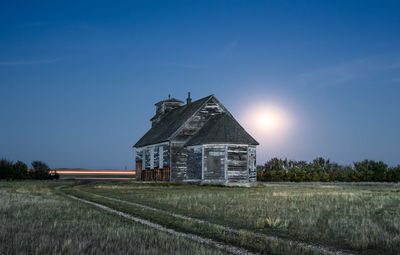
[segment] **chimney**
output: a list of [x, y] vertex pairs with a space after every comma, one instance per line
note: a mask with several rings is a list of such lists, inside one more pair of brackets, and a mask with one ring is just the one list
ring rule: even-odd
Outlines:
[[186, 99], [187, 103], [188, 106], [190, 104], [192, 100], [190, 96], [190, 92], [188, 92], [188, 98]]

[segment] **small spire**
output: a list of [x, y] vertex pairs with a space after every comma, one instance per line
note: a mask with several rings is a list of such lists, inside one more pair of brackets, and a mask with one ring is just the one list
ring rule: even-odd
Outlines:
[[168, 95], [168, 99], [170, 99], [171, 95], [169, 93]]
[[188, 92], [187, 104], [190, 104], [191, 102], [190, 92]]

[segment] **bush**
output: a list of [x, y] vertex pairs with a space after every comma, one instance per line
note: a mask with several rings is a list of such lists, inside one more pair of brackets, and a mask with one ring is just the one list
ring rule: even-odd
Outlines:
[[30, 164], [32, 165], [32, 170], [30, 171], [30, 175], [32, 179], [41, 179], [41, 180], [45, 179], [49, 179], [51, 178], [50, 173], [50, 168], [44, 162], [38, 161], [34, 161]]
[[266, 162], [265, 166], [259, 166], [258, 168], [257, 180], [262, 181], [274, 181], [278, 182], [283, 181], [299, 182], [308, 181], [319, 181], [323, 182], [340, 181], [350, 181], [355, 182], [366, 181], [383, 182], [381, 181], [394, 182], [400, 182], [400, 166], [388, 168], [388, 165], [381, 161], [365, 160], [358, 162], [354, 162], [353, 167], [349, 166], [344, 166], [321, 157], [318, 157], [309, 163], [302, 161], [296, 161], [284, 159], [273, 158]]
[[12, 177], [13, 165], [12, 161], [9, 161], [5, 159], [1, 159], [0, 162], [0, 179], [11, 179]]
[[6, 159], [2, 159], [0, 162], [0, 179], [12, 180], [31, 179], [58, 179], [59, 175], [55, 172], [51, 172], [49, 167], [44, 163], [40, 161], [36, 161], [32, 162], [32, 170], [28, 171], [27, 165], [22, 161], [18, 161], [15, 163]]
[[13, 179], [19, 179], [17, 180], [26, 179], [28, 176], [28, 171], [27, 166], [24, 162], [20, 161], [17, 161], [13, 166]]
[[400, 180], [400, 165], [396, 166], [398, 167], [393, 167], [388, 170], [385, 174], [384, 179], [384, 181], [389, 182], [399, 182]]

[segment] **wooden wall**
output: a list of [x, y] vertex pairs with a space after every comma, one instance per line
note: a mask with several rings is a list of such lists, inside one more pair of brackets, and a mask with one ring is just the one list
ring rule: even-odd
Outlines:
[[[137, 180], [154, 181], [170, 180], [174, 182], [202, 180], [212, 182], [256, 182], [256, 147], [245, 145], [226, 145], [222, 144], [186, 147], [182, 147], [182, 143], [172, 143], [170, 148], [165, 144], [154, 146], [154, 169], [150, 169], [150, 154], [152, 149], [149, 147], [141, 148], [136, 154], [136, 158]], [[159, 169], [159, 146], [163, 146], [163, 155], [164, 169]], [[146, 167], [141, 163], [145, 154]], [[171, 150], [171, 155], [175, 155], [169, 165], [170, 154]], [[171, 166], [175, 171], [170, 171]]]
[[200, 110], [189, 119], [177, 133], [174, 137], [171, 146], [171, 181], [183, 181], [191, 178], [187, 174], [188, 165], [187, 167], [188, 152], [186, 148], [183, 148], [184, 143], [188, 141], [197, 131], [201, 129], [208, 120], [214, 115], [224, 112], [224, 108], [212, 97]]
[[187, 150], [188, 155], [187, 160], [187, 177], [186, 175], [187, 180], [201, 180], [202, 178], [202, 146], [197, 146], [195, 147], [189, 147]]
[[255, 182], [257, 181], [256, 174], [256, 147], [254, 146], [249, 146], [248, 151], [248, 162], [249, 178], [249, 182]]
[[184, 181], [186, 179], [187, 161], [187, 149], [183, 147], [181, 143], [171, 143], [171, 181], [176, 182]]
[[226, 150], [226, 146], [222, 145], [223, 146], [216, 145], [215, 146], [209, 147], [205, 147], [204, 149], [204, 153], [203, 158], [204, 156], [203, 167], [203, 175], [204, 181], [224, 181], [225, 179], [225, 170]]
[[[170, 180], [170, 151], [168, 142], [167, 143], [159, 144], [137, 148], [136, 151], [136, 170], [139, 170], [139, 166], [142, 171], [137, 171], [136, 178], [138, 180], [148, 180], [146, 181], [155, 180]], [[163, 169], [160, 169], [160, 157], [159, 153], [160, 151], [160, 147], [162, 147], [163, 157]], [[160, 173], [156, 174], [156, 169]], [[153, 162], [150, 161], [153, 157]], [[166, 175], [166, 174], [168, 174], [168, 179]], [[166, 169], [165, 171], [162, 170]], [[153, 156], [150, 155], [153, 154]]]
[[211, 117], [217, 114], [224, 112], [223, 107], [217, 103], [217, 101], [212, 97], [203, 107], [184, 124], [183, 128], [179, 130], [179, 131], [173, 139], [174, 142], [185, 142], [189, 140]]
[[[202, 179], [206, 181], [252, 182], [256, 181], [256, 165], [255, 161], [256, 155], [255, 146], [239, 145], [221, 145], [204, 146], [204, 155], [202, 146], [196, 146], [187, 148], [183, 146], [212, 116], [224, 112], [224, 108], [212, 97], [197, 113], [192, 116], [174, 136], [170, 144], [165, 143], [157, 145], [146, 146], [138, 149], [136, 159], [137, 162], [143, 162], [141, 166], [145, 170], [138, 174], [143, 180], [166, 180], [166, 173], [168, 173], [168, 180], [176, 182], [188, 180], [195, 180]], [[158, 169], [160, 157], [159, 152], [159, 146], [163, 146], [163, 167], [169, 170], [163, 172], [162, 169]], [[150, 155], [153, 149], [153, 165], [150, 161]]]
[[228, 181], [231, 182], [247, 182], [248, 180], [248, 176], [249, 176], [247, 167], [248, 159], [248, 146], [242, 145], [231, 145], [227, 147], [227, 173]]
[[142, 178], [142, 162], [140, 161], [136, 161], [136, 180], [141, 180]]

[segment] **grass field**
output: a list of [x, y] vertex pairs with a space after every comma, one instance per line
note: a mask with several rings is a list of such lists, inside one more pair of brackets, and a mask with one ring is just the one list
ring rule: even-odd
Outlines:
[[[220, 250], [185, 239], [171, 236], [157, 230], [141, 225], [64, 196], [70, 194], [139, 217], [182, 232], [195, 234], [260, 253], [277, 254], [323, 254], [332, 251], [341, 251], [357, 254], [400, 254], [400, 186], [394, 185], [306, 184], [272, 184], [250, 188], [211, 186], [201, 186], [185, 184], [144, 184], [132, 183], [82, 184], [54, 181], [52, 182], [0, 182], [0, 254], [19, 253], [125, 253], [148, 254], [223, 254]], [[61, 185], [70, 184], [62, 189], [54, 188]]]
[[[162, 185], [123, 183], [80, 187], [79, 190], [127, 201], [134, 202], [177, 213], [209, 221], [218, 224], [246, 231], [247, 241], [263, 241], [250, 236], [257, 231], [267, 235], [273, 235], [290, 240], [298, 240], [307, 243], [344, 249], [355, 253], [368, 254], [399, 254], [400, 248], [400, 186], [376, 185], [320, 184], [284, 184], [250, 188], [185, 185]], [[266, 251], [283, 254], [294, 249], [290, 247], [282, 251], [282, 244], [278, 250], [272, 245], [255, 243], [249, 245], [246, 241], [234, 240], [224, 237], [225, 233], [219, 236], [213, 230], [192, 230], [196, 232], [203, 231], [207, 235], [237, 244], [256, 251]], [[173, 222], [171, 224], [191, 232], [191, 227], [185, 227]], [[111, 203], [103, 198], [91, 197], [96, 200]], [[161, 216], [153, 215], [153, 218], [157, 217], [169, 222]], [[122, 203], [114, 203], [114, 206], [122, 206]], [[299, 249], [299, 253], [308, 253]], [[90, 198], [87, 192], [85, 197]]]
[[23, 181], [25, 182], [0, 182], [0, 254], [226, 254], [212, 247], [207, 246], [186, 239], [175, 237], [148, 227], [134, 223], [123, 218], [71, 199], [59, 194], [54, 188], [62, 183], [53, 181], [47, 182]]

